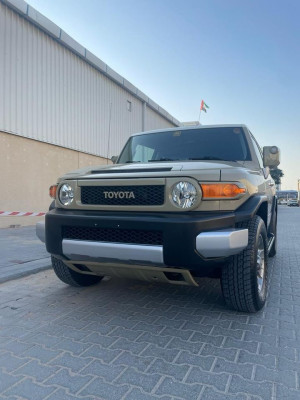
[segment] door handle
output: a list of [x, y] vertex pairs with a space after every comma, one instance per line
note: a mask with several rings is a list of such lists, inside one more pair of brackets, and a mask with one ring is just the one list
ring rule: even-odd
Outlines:
[[268, 185], [270, 186], [274, 186], [275, 184], [271, 182], [269, 182]]

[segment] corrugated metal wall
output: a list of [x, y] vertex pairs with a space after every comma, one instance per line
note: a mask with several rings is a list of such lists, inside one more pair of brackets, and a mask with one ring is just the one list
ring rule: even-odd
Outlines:
[[[0, 130], [65, 147], [101, 156], [118, 154], [129, 135], [143, 129], [143, 102], [104, 75], [22, 17], [0, 2]], [[146, 107], [146, 129], [151, 129], [174, 126], [175, 125], [148, 107]], [[128, 110], [128, 101], [131, 102], [131, 111]]]
[[164, 118], [153, 110], [151, 108], [147, 107], [146, 110], [146, 130], [152, 130], [164, 128], [167, 128], [171, 126], [173, 127], [176, 125], [170, 125], [169, 121]]

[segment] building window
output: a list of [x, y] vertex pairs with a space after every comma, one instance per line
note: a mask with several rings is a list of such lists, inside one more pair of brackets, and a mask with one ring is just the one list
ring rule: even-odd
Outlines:
[[132, 102], [128, 100], [127, 101], [127, 109], [130, 113], [132, 110]]

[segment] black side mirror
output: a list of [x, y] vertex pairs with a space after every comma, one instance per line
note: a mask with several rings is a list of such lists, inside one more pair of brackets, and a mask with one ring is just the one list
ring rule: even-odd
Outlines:
[[113, 163], [114, 164], [117, 162], [118, 158], [118, 156], [113, 156], [112, 155], [111, 160]]

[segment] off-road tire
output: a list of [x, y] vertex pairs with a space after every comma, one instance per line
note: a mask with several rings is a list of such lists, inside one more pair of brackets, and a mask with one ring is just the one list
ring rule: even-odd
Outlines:
[[[268, 265], [267, 242], [267, 234], [264, 221], [258, 216], [254, 216], [251, 220], [238, 224], [237, 228], [247, 228], [249, 236], [248, 245], [243, 252], [231, 257], [231, 260], [222, 268], [221, 285], [224, 298], [227, 305], [232, 309], [243, 312], [252, 313], [259, 311], [264, 305], [267, 297], [268, 289]], [[264, 251], [265, 269], [264, 278], [261, 291], [259, 289], [257, 275], [257, 252], [260, 235], [262, 239]]]
[[94, 285], [100, 282], [103, 278], [102, 276], [98, 276], [78, 273], [71, 269], [65, 264], [60, 260], [53, 256], [51, 256], [51, 260], [54, 271], [58, 278], [63, 282], [69, 285], [76, 287], [89, 286]]

